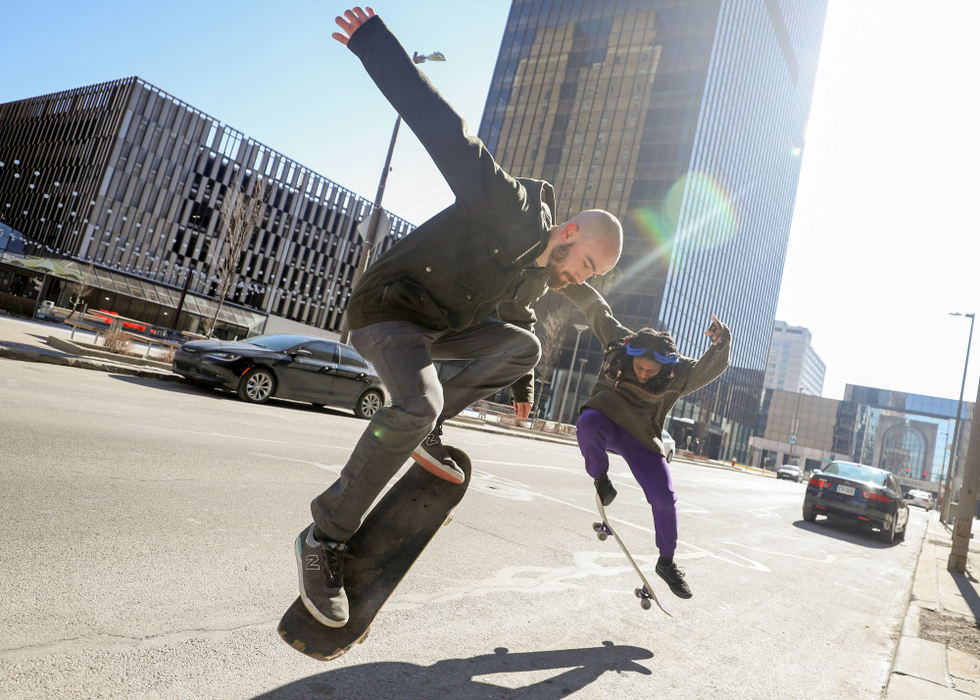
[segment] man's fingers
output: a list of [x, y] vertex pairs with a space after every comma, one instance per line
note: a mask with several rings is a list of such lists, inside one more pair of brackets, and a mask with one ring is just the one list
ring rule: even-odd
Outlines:
[[336, 23], [346, 34], [346, 36], [336, 33], [332, 34], [333, 38], [346, 45], [349, 37], [365, 22], [375, 15], [374, 10], [368, 6], [366, 11], [358, 6], [345, 12], [343, 16], [339, 16], [334, 19]]

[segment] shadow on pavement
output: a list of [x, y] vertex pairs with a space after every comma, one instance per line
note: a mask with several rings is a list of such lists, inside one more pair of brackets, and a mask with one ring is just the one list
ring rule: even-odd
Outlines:
[[0, 347], [6, 348], [33, 354], [39, 354], [63, 357], [74, 357], [74, 356], [54, 349], [46, 348], [42, 348], [34, 345], [9, 341], [0, 341]]
[[950, 574], [973, 615], [978, 627], [980, 627], [980, 596], [977, 591], [976, 586], [977, 580], [971, 571], [968, 568], [966, 574], [956, 573]]
[[[190, 382], [170, 379], [159, 379], [110, 373], [112, 379], [147, 387], [182, 394], [191, 394], [224, 401], [242, 401], [233, 393], [211, 387]], [[264, 406], [318, 413], [350, 418], [355, 418], [351, 412], [327, 407], [318, 408], [309, 403], [297, 402], [272, 398]], [[368, 422], [362, 421], [365, 426]]]
[[877, 539], [879, 532], [864, 529], [828, 519], [821, 519], [814, 523], [810, 523], [803, 520], [799, 520], [793, 523], [794, 527], [810, 532], [830, 537], [857, 545], [877, 549], [886, 549], [900, 544], [898, 539], [892, 544], [887, 544]]
[[[257, 700], [277, 700], [289, 698], [315, 698], [374, 699], [380, 697], [519, 698], [545, 699], [566, 697], [580, 690], [607, 672], [633, 672], [651, 676], [650, 670], [636, 663], [640, 659], [651, 659], [652, 651], [632, 646], [617, 646], [605, 640], [600, 647], [512, 654], [505, 648], [496, 648], [494, 653], [465, 659], [447, 659], [428, 666], [399, 662], [380, 662], [340, 668], [309, 677], [257, 696]], [[518, 688], [512, 689], [493, 683], [493, 674], [509, 674], [544, 670], [563, 671], [546, 679]], [[476, 677], [490, 677], [482, 681]]]

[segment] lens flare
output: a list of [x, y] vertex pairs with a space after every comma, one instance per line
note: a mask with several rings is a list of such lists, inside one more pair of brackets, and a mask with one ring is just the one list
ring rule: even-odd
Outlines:
[[643, 207], [630, 211], [630, 220], [650, 245], [648, 253], [629, 270], [624, 272], [626, 276], [639, 275], [642, 268], [652, 263], [657, 256], [669, 256], [671, 266], [679, 268], [696, 252], [709, 250], [722, 246], [734, 237], [738, 228], [738, 215], [732, 199], [718, 180], [707, 173], [694, 171], [685, 174], [670, 187], [660, 208]]

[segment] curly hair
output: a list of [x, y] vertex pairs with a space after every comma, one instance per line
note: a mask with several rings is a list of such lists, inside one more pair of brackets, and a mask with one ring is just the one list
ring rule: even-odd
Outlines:
[[[627, 344], [633, 348], [643, 348], [647, 351], [638, 356], [656, 360], [654, 352], [664, 355], [679, 355], [674, 341], [668, 333], [650, 328], [644, 328], [639, 331], [611, 345], [606, 352], [606, 368], [605, 373], [608, 378], [617, 381], [624, 371], [632, 372], [632, 359], [637, 356], [631, 356], [627, 354], [626, 349]], [[672, 379], [674, 371], [670, 370], [661, 372], [644, 383], [645, 387], [656, 392], [662, 391]]]

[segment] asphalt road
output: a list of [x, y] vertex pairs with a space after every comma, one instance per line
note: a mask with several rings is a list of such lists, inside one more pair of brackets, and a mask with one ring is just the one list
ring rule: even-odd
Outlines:
[[[776, 698], [877, 697], [885, 683], [924, 530], [924, 513], [914, 508], [907, 540], [890, 547], [859, 533], [800, 520], [803, 485], [677, 461], [672, 470], [680, 497], [681, 539], [678, 556], [696, 595], [688, 602], [675, 598], [656, 576], [652, 581], [677, 617], [642, 610], [633, 594], [635, 576], [613, 542], [594, 538], [593, 488], [574, 447], [450, 427], [444, 438], [471, 454], [475, 476], [469, 494], [375, 622], [369, 640], [338, 661], [318, 664], [285, 646], [274, 632], [279, 617], [297, 593], [291, 540], [309, 520], [308, 501], [334, 479], [365, 423], [345, 413], [285, 403], [258, 406], [177, 384], [49, 365], [0, 361], [0, 697], [47, 697], [606, 698]], [[642, 566], [651, 573], [656, 559], [650, 513], [623, 462], [615, 458], [611, 475], [620, 493], [609, 514]]]

